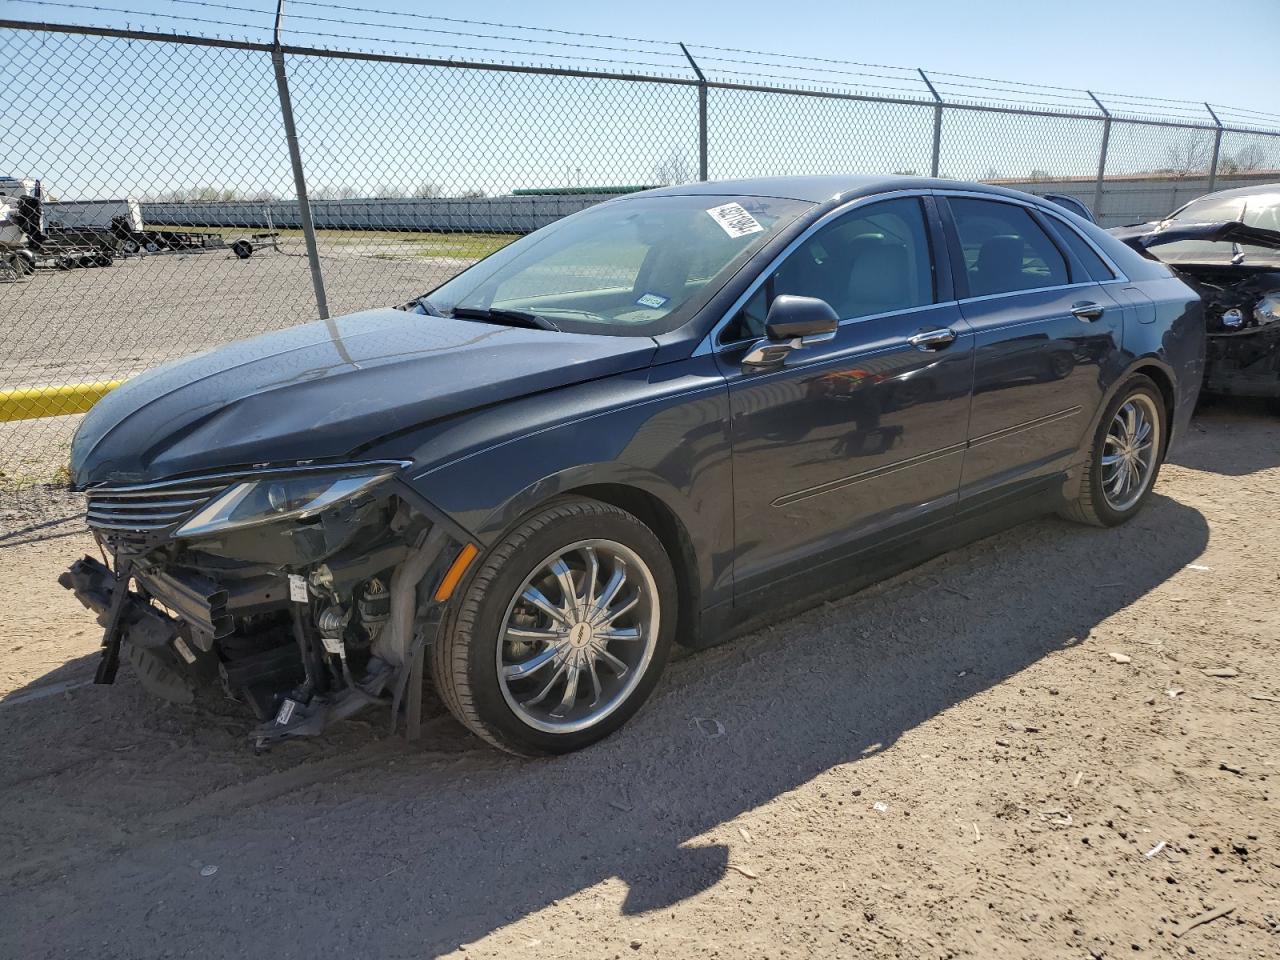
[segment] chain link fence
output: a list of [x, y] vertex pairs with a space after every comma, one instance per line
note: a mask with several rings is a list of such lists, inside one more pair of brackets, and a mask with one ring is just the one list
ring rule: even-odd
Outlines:
[[1280, 129], [1170, 107], [1170, 117], [1152, 117], [1150, 104], [1063, 93], [1025, 105], [968, 79], [920, 74], [912, 86], [874, 90], [807, 86], [803, 77], [734, 70], [743, 61], [685, 49], [680, 73], [627, 73], [601, 60], [593, 69], [553, 68], [327, 50], [301, 46], [0, 20], [0, 83], [10, 106], [0, 141], [0, 305], [0, 536], [38, 524], [60, 498], [71, 437], [82, 413], [112, 385], [154, 365], [228, 342], [322, 317], [408, 301], [531, 229], [623, 191], [708, 178], [824, 173], [903, 173], [995, 181], [1040, 193], [1069, 193], [1094, 208], [1104, 226], [1149, 219], [1215, 187], [1280, 179]]

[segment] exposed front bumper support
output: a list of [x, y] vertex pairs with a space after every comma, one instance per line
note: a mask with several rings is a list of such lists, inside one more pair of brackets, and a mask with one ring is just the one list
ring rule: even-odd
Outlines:
[[118, 668], [120, 643], [125, 639], [141, 649], [154, 650], [167, 647], [178, 634], [178, 622], [160, 612], [139, 595], [126, 589], [132, 566], [128, 560], [123, 561], [119, 573], [115, 574], [102, 562], [86, 555], [58, 578], [60, 585], [70, 590], [83, 605], [95, 613], [98, 623], [104, 626], [103, 653], [95, 675], [95, 684], [112, 684]]

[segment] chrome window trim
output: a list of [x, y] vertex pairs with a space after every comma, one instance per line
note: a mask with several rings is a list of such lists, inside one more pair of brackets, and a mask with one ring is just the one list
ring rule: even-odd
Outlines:
[[[1050, 200], [1040, 203], [978, 191], [942, 188], [932, 191], [936, 196], [949, 197], [958, 197], [1017, 205], [1055, 218], [1065, 226], [1075, 231], [1103, 260], [1117, 276], [1113, 279], [1128, 282], [1128, 278], [1120, 267], [1086, 235], [1077, 230], [1056, 211], [1050, 208]], [[1115, 282], [1113, 281], [1091, 281], [1087, 285], [1102, 282]], [[963, 298], [962, 302], [981, 298]], [[1058, 286], [1059, 289], [1078, 284]], [[1031, 291], [1012, 291], [1012, 293], [1022, 293]], [[1036, 289], [1051, 289], [1049, 288], [1032, 288]]]
[[[692, 356], [700, 356], [718, 352], [726, 347], [751, 342], [744, 340], [722, 344], [718, 342], [719, 334], [780, 265], [803, 243], [833, 220], [854, 209], [881, 201], [909, 197], [922, 197], [932, 195], [934, 190], [917, 188], [891, 191], [855, 198], [843, 203], [824, 214], [815, 221], [773, 258], [720, 318], [693, 352]], [[840, 319], [840, 325], [929, 308], [956, 302], [951, 300], [931, 303], [882, 314], [844, 318]], [[927, 213], [922, 210], [926, 225], [928, 227]]]
[[1076, 236], [1083, 240], [1086, 244], [1104, 263], [1113, 272], [1114, 277], [1106, 280], [1096, 281], [1100, 283], [1123, 282], [1129, 282], [1129, 278], [1116, 262], [1088, 236], [1056, 212], [1051, 210], [1044, 210], [1047, 215], [1057, 220], [1066, 229], [1072, 230]]
[[[931, 303], [882, 313], [840, 319], [840, 326], [920, 311], [935, 307], [986, 301], [1044, 291], [1049, 292], [1117, 283], [1131, 282], [1119, 265], [1085, 234], [1076, 229], [1064, 218], [1048, 207], [1049, 202], [1036, 202], [971, 190], [940, 188], [896, 190], [857, 198], [845, 202], [822, 215], [774, 257], [716, 323], [691, 355], [700, 356], [718, 352], [728, 347], [744, 344], [747, 340], [719, 343], [718, 339], [721, 332], [778, 267], [803, 243], [833, 220], [856, 208], [889, 199], [931, 196], [969, 198], [1016, 205], [1057, 219], [1065, 228], [1074, 230], [1116, 275], [1113, 279], [1100, 281], [1092, 280], [985, 295], [935, 301]], [[934, 257], [938, 251], [930, 251]]]
[[1037, 293], [1045, 293], [1062, 291], [1077, 288], [1098, 286], [1098, 281], [1089, 280], [1084, 282], [1079, 282], [1041, 287], [1034, 287], [1022, 290], [1016, 290], [999, 293], [963, 298], [957, 302], [961, 304], [982, 302], [1009, 297], [1020, 296]]

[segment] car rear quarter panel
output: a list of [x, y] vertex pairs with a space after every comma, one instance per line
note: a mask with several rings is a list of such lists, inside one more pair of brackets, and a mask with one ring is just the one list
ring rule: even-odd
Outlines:
[[1173, 390], [1170, 444], [1176, 441], [1185, 431], [1196, 404], [1203, 376], [1206, 350], [1204, 311], [1201, 299], [1188, 285], [1176, 277], [1167, 277], [1140, 281], [1136, 285], [1155, 305], [1155, 322], [1143, 323], [1134, 318], [1126, 320], [1125, 348], [1137, 364], [1155, 363], [1165, 370]]

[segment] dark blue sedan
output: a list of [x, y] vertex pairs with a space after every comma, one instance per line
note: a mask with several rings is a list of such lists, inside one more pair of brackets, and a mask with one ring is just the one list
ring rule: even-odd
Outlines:
[[153, 693], [188, 701], [198, 683], [219, 683], [258, 717], [257, 744], [319, 732], [327, 723], [380, 704], [415, 728], [428, 679], [459, 720], [492, 744], [525, 756], [568, 751], [598, 740], [630, 718], [653, 689], [674, 644], [704, 645], [828, 595], [885, 577], [965, 540], [1049, 510], [1104, 527], [1125, 522], [1144, 506], [1170, 443], [1186, 428], [1201, 381], [1206, 336], [1200, 298], [1170, 271], [1054, 203], [1004, 188], [917, 178], [810, 177], [707, 183], [648, 191], [600, 204], [514, 242], [412, 303], [269, 334], [142, 375], [108, 396], [85, 418], [72, 448], [73, 481], [88, 494], [88, 520], [111, 562], [81, 559], [61, 579], [106, 625], [98, 682], [111, 682], [123, 657]]

